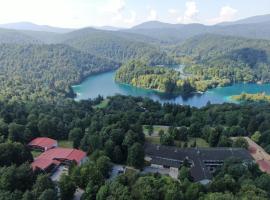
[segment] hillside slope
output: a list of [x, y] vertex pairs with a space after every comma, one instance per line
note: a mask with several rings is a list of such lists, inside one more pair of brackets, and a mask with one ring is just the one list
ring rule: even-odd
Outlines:
[[184, 60], [189, 60], [189, 66], [193, 66], [189, 70], [198, 75], [208, 77], [216, 77], [229, 79], [232, 81], [256, 82], [254, 81], [270, 82], [270, 41], [266, 40], [259, 40], [236, 37], [217, 35], [207, 34], [205, 35], [197, 36], [188, 40], [174, 50], [174, 54], [178, 57], [184, 57]]
[[117, 68], [118, 64], [110, 60], [83, 53], [65, 45], [27, 45], [3, 44], [0, 47], [0, 97], [10, 100], [16, 100], [20, 99], [24, 100], [45, 101], [52, 102], [66, 96], [71, 92], [70, 87], [71, 85], [80, 81], [92, 73], [95, 73], [109, 70]]
[[15, 30], [4, 29], [0, 29], [0, 44], [5, 43], [22, 44], [34, 44], [41, 43], [41, 41], [39, 39], [32, 37], [31, 36]]
[[90, 28], [86, 28], [66, 34], [65, 34], [60, 42], [71, 46], [82, 51], [117, 61], [118, 62], [126, 62], [127, 60], [139, 58], [147, 62], [151, 65], [162, 64], [170, 64], [174, 62], [165, 52], [161, 51], [159, 47], [155, 44], [159, 42], [150, 37], [130, 33], [115, 31], [110, 31], [98, 30]]

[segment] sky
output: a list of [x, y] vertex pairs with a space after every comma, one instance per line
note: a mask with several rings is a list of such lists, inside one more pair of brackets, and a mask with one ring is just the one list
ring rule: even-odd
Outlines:
[[30, 22], [42, 25], [48, 25], [60, 27], [77, 28], [92, 26], [113, 26], [126, 28], [139, 24], [143, 22], [156, 20], [171, 23], [201, 23], [210, 25], [226, 21], [233, 21], [239, 19], [257, 15], [270, 14], [270, 0], [0, 0], [0, 24], [19, 22]]

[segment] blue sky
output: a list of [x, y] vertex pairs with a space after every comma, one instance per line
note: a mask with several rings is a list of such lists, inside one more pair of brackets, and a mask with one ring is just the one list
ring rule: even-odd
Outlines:
[[62, 27], [72, 27], [76, 28], [90, 26], [105, 26], [105, 25], [121, 27], [130, 27], [145, 21], [156, 20], [172, 23], [196, 23], [213, 24], [225, 21], [230, 21], [256, 15], [270, 14], [270, 0], [0, 0], [0, 24], [6, 23], [23, 21], [27, 21], [39, 24], [44, 24]]

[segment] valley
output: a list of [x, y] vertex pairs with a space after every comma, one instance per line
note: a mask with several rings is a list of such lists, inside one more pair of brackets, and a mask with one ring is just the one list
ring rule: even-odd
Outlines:
[[[97, 26], [81, 28], [67, 28], [23, 22], [2, 24], [0, 28], [0, 200], [71, 200], [75, 199], [88, 200], [238, 200], [266, 200], [270, 198], [270, 186], [269, 163], [259, 156], [261, 151], [270, 154], [270, 15], [263, 15], [234, 21], [209, 24], [189, 23], [168, 23], [149, 20], [128, 28], [119, 28], [111, 26]], [[126, 8], [125, 4], [118, 6], [114, 3], [103, 8], [114, 15], [111, 20], [132, 21], [123, 12]], [[192, 6], [192, 10], [200, 16], [194, 1], [187, 1], [186, 7]], [[184, 16], [178, 18], [183, 20], [192, 19], [188, 7]], [[77, 23], [83, 15], [76, 18], [76, 11], [71, 21], [78, 27]], [[82, 14], [96, 13], [85, 7]], [[225, 12], [238, 12], [234, 9], [225, 7]], [[178, 16], [178, 10], [169, 10]], [[73, 9], [70, 2], [65, 2], [69, 7]], [[151, 10], [152, 17], [158, 14]], [[259, 150], [252, 152], [252, 146]], [[131, 17], [136, 15], [130, 10]], [[115, 6], [117, 11], [110, 9]]]

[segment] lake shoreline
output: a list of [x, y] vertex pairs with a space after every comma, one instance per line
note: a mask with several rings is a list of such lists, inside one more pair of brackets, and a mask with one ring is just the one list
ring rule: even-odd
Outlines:
[[114, 81], [115, 70], [111, 70], [102, 73], [98, 73], [88, 76], [81, 84], [73, 85], [72, 87], [73, 91], [76, 95], [75, 100], [93, 99], [100, 95], [104, 97], [111, 96], [118, 94], [136, 96], [147, 97], [155, 101], [159, 101], [161, 103], [169, 103], [187, 105], [194, 106], [199, 108], [205, 106], [209, 101], [213, 104], [230, 103], [238, 103], [236, 102], [232, 102], [229, 97], [233, 95], [238, 95], [244, 92], [254, 93], [263, 92], [270, 94], [270, 84], [243, 83], [232, 84], [229, 86], [212, 88], [204, 92], [193, 92], [188, 95], [176, 95], [168, 94], [157, 91], [150, 89], [144, 89], [132, 86], [128, 84], [118, 83]]

